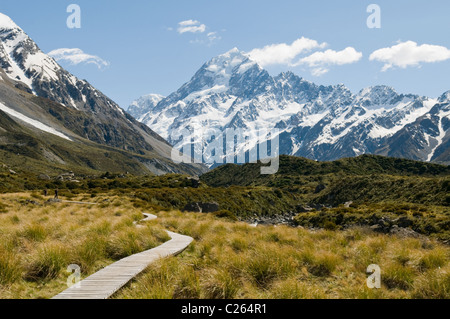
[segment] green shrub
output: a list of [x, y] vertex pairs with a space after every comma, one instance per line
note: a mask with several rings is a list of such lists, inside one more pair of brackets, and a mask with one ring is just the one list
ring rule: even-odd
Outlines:
[[328, 220], [323, 223], [323, 228], [327, 230], [336, 230], [337, 226], [333, 221], [328, 221]]
[[214, 213], [213, 212], [214, 216], [215, 216], [219, 218], [223, 218], [228, 219], [233, 221], [237, 221], [238, 219], [235, 214], [228, 210], [221, 210]]

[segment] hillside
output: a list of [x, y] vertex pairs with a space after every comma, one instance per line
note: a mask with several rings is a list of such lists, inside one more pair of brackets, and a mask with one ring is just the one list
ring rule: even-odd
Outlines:
[[[135, 174], [160, 174], [170, 172], [198, 175], [200, 171], [198, 167], [183, 164], [177, 165], [156, 150], [151, 149], [147, 150], [141, 149], [135, 152], [111, 146], [106, 143], [98, 143], [87, 138], [97, 136], [99, 140], [104, 137], [102, 130], [108, 127], [94, 124], [92, 115], [75, 109], [71, 109], [45, 98], [35, 96], [17, 88], [7, 81], [0, 81], [0, 162], [9, 166], [14, 170], [24, 170], [38, 174], [51, 174], [55, 172], [60, 173], [70, 171], [85, 174], [99, 173], [107, 171], [121, 173], [129, 172]], [[161, 140], [161, 144], [170, 149], [166, 142]]]
[[430, 205], [450, 206], [450, 167], [408, 160], [369, 155], [364, 155], [359, 157], [343, 159], [332, 162], [318, 162], [302, 158], [287, 156], [280, 156], [280, 168], [278, 173], [274, 175], [260, 175], [260, 164], [246, 164], [241, 166], [232, 164], [221, 166], [201, 176], [201, 181], [213, 188], [230, 188], [234, 187], [249, 188], [270, 188], [293, 207], [294, 212], [298, 204], [323, 205], [333, 207], [349, 202], [361, 203], [402, 202]]
[[0, 161], [16, 169], [26, 169], [41, 173], [49, 174], [54, 171], [101, 172], [111, 171], [123, 173], [148, 174], [182, 173], [197, 175], [207, 170], [201, 165], [177, 165], [171, 159], [172, 146], [155, 132], [126, 113], [113, 101], [86, 81], [77, 78], [57, 64], [55, 60], [41, 51], [37, 44], [17, 25], [7, 15], [0, 14]]
[[365, 176], [374, 174], [379, 175], [414, 176], [431, 177], [440, 176], [445, 177], [450, 175], [450, 167], [448, 166], [433, 164], [410, 160], [371, 155], [363, 155], [358, 157], [341, 159], [336, 161], [328, 162], [321, 162], [310, 160], [305, 158], [282, 155], [280, 158], [280, 167], [278, 173], [274, 175], [261, 175], [260, 170], [261, 164], [247, 164], [243, 165], [229, 164], [219, 167], [201, 176], [201, 180], [212, 187], [221, 187], [233, 185], [242, 186], [271, 186], [282, 187], [294, 185], [303, 178], [315, 178], [320, 181], [325, 175], [336, 175]]

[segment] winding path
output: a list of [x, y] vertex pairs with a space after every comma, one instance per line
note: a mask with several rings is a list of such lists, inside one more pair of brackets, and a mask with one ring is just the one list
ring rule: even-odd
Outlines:
[[[152, 263], [162, 258], [179, 254], [187, 248], [193, 240], [193, 238], [167, 231], [167, 232], [172, 239], [157, 247], [122, 259], [106, 267], [83, 280], [79, 283], [78, 288], [74, 285], [61, 293], [51, 299], [107, 299], [120, 289], [136, 276], [143, 271]], [[141, 221], [146, 221], [156, 219], [156, 216], [149, 214], [143, 214], [147, 217]]]

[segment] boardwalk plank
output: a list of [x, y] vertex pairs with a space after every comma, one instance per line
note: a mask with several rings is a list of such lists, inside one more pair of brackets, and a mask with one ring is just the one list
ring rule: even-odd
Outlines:
[[[79, 284], [79, 289], [74, 286], [69, 288], [51, 299], [107, 299], [120, 289], [136, 276], [143, 271], [152, 263], [159, 259], [179, 254], [187, 248], [193, 240], [191, 237], [186, 236], [167, 231], [171, 240], [153, 249], [130, 256], [118, 261], [112, 265], [108, 266], [83, 280]], [[146, 218], [142, 221], [152, 220], [157, 217], [146, 213]]]

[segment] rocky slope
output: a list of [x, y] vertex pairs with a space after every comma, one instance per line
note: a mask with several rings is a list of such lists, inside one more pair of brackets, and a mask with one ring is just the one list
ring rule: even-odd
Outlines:
[[[137, 121], [110, 99], [84, 80], [79, 80], [56, 63], [54, 59], [42, 52], [34, 41], [8, 17], [0, 13], [0, 108], [2, 117], [8, 116], [20, 125], [31, 128], [36, 136], [40, 136], [43, 132], [65, 139], [65, 143], [72, 142], [92, 143], [128, 152], [134, 162], [139, 161], [143, 173], [150, 171], [157, 174], [168, 172], [184, 172], [198, 174], [205, 170], [204, 166], [176, 165], [171, 161], [172, 146], [147, 126]], [[0, 141], [7, 143], [4, 136]]]

